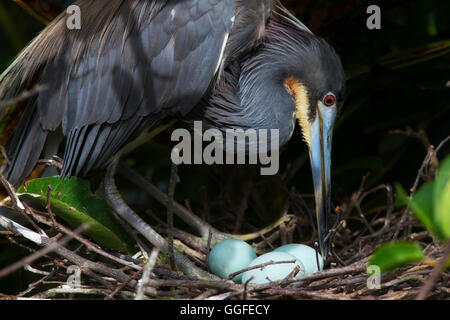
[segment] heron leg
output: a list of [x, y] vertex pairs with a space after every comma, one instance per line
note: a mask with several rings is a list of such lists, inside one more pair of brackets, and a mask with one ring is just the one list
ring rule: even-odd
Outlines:
[[[108, 167], [102, 186], [105, 197], [112, 209], [122, 218], [133, 227], [153, 245], [161, 250], [164, 254], [168, 254], [168, 245], [167, 241], [133, 211], [125, 202], [120, 195], [115, 184], [114, 177], [116, 171], [118, 160], [117, 156]], [[207, 280], [216, 279], [216, 277], [209, 273], [197, 267], [184, 256], [176, 250], [173, 250], [173, 258], [176, 266], [188, 275]]]
[[279, 220], [257, 232], [246, 234], [236, 235], [222, 232], [216, 229], [183, 206], [175, 201], [169, 201], [169, 197], [158, 188], [124, 163], [121, 163], [119, 170], [122, 175], [137, 185], [163, 205], [167, 207], [170, 202], [173, 206], [173, 212], [200, 235], [200, 238], [190, 235], [191, 239], [206, 247], [210, 241], [212, 245], [224, 239], [230, 238], [234, 238], [246, 241], [250, 241], [258, 238], [278, 228], [282, 224], [288, 222], [295, 217], [292, 215], [283, 215]]

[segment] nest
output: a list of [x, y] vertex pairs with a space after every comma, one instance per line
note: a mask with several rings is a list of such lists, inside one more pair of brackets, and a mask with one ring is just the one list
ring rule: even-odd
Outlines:
[[[423, 298], [448, 299], [450, 295], [448, 287], [450, 272], [440, 270], [449, 255], [449, 246], [443, 247], [423, 227], [408, 208], [395, 209], [392, 188], [388, 185], [381, 185], [365, 191], [362, 183], [360, 189], [337, 207], [338, 217], [332, 231], [332, 244], [325, 270], [296, 279], [290, 278], [262, 285], [238, 284], [226, 279], [199, 279], [177, 271], [170, 259], [139, 237], [140, 252], [133, 257], [105, 250], [81, 235], [82, 229], [71, 230], [56, 221], [51, 211], [41, 212], [20, 202], [10, 184], [1, 175], [1, 179], [11, 198], [10, 205], [25, 216], [37, 230], [43, 225], [57, 233], [53, 238], [41, 237], [38, 232], [30, 231], [28, 238], [41, 245], [41, 249], [18, 240], [25, 235], [18, 225], [0, 220], [2, 226], [8, 230], [1, 233], [13, 244], [31, 251], [30, 255], [0, 271], [0, 278], [22, 268], [36, 275], [38, 280], [28, 284], [28, 289], [14, 295], [0, 294], [3, 299], [45, 298], [64, 299], [70, 298], [113, 299], [186, 299], [233, 300], [304, 299], [327, 300], [370, 299], [386, 299], [390, 300]], [[421, 244], [427, 257], [421, 262], [377, 275], [368, 275], [368, 267], [371, 254], [382, 244], [394, 240], [414, 241]], [[260, 253], [271, 250], [275, 246], [292, 242], [297, 225], [314, 224], [309, 213], [305, 211], [305, 196], [290, 190], [290, 209], [295, 215], [282, 217], [281, 222], [269, 232], [256, 237], [252, 244]], [[171, 229], [160, 220], [154, 229], [162, 235], [172, 235], [174, 247], [184, 255], [196, 267], [207, 272], [207, 261], [210, 243], [206, 247], [196, 238], [179, 229]], [[433, 174], [433, 161], [436, 151], [430, 146], [428, 155], [418, 173], [416, 182], [411, 191], [415, 192], [421, 180], [425, 180]], [[363, 202], [373, 194], [386, 193], [386, 206], [369, 214], [363, 207]], [[308, 244], [312, 246], [317, 235], [313, 234]], [[78, 246], [73, 249], [74, 241]]]

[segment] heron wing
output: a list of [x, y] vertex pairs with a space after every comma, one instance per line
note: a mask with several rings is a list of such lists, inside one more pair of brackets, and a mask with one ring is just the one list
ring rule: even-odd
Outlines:
[[[136, 137], [152, 123], [165, 115], [177, 113], [183, 115], [190, 111], [208, 89], [221, 61], [227, 39], [232, 27], [234, 12], [234, 0], [179, 0], [155, 1], [126, 0], [94, 1], [82, 0], [75, 3], [81, 7], [82, 25], [81, 30], [68, 30], [66, 26], [67, 16], [63, 15], [40, 36], [40, 41], [34, 41], [26, 54], [21, 54], [23, 67], [10, 68], [9, 72], [30, 78], [38, 76], [38, 81], [50, 89], [39, 94], [30, 108], [34, 108], [36, 114], [29, 117], [38, 118], [43, 135], [62, 126], [62, 132], [67, 138], [64, 160], [63, 175], [84, 175], [91, 170], [102, 165], [128, 142]], [[27, 132], [16, 132], [21, 137], [17, 141], [26, 140]], [[13, 158], [20, 162], [36, 156], [22, 159], [17, 153]], [[27, 62], [33, 64], [25, 70], [26, 66]], [[39, 154], [43, 148], [35, 148]], [[20, 153], [19, 145], [15, 150]]]

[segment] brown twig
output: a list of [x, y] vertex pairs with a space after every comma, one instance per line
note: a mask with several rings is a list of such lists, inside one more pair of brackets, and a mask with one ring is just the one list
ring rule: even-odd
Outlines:
[[435, 267], [433, 269], [429, 277], [426, 281], [422, 288], [421, 288], [417, 297], [418, 300], [424, 300], [434, 285], [444, 265], [450, 256], [450, 240], [446, 245], [443, 255], [439, 260]]
[[270, 265], [281, 264], [295, 263], [296, 261], [297, 260], [281, 261], [276, 261], [270, 260], [269, 262], [257, 265], [250, 267], [245, 268], [230, 274], [228, 278], [228, 280], [230, 280], [234, 278], [236, 276], [245, 272], [256, 269], [262, 269], [265, 267]]
[[27, 220], [33, 227], [33, 228], [41, 234], [45, 234], [41, 228], [29, 217], [30, 210], [29, 210], [27, 205], [21, 202], [18, 196], [17, 196], [15, 188], [12, 186], [2, 173], [0, 173], [0, 181], [3, 185], [13, 205], [13, 208], [23, 216], [27, 219]]
[[55, 230], [59, 230], [58, 229], [56, 225], [56, 221], [53, 212], [52, 212], [50, 199], [51, 193], [51, 185], [48, 185], [47, 191], [46, 204], [46, 209], [49, 214]]
[[[6, 267], [0, 271], [0, 278], [4, 277], [12, 273], [21, 268], [25, 265], [30, 264], [36, 260], [49, 253], [56, 250], [57, 248], [62, 246], [73, 238], [68, 235], [57, 241], [54, 239], [49, 239], [49, 244], [43, 248], [30, 255], [29, 255], [22, 259]], [[80, 233], [86, 230], [86, 226], [83, 225], [77, 229], [74, 233]]]
[[173, 234], [174, 224], [173, 210], [174, 204], [174, 199], [175, 187], [179, 180], [178, 173], [178, 167], [176, 164], [172, 163], [171, 167], [171, 171], [169, 185], [168, 196], [167, 213], [168, 235], [168, 256], [171, 267], [175, 270], [174, 249], [174, 243], [173, 245], [174, 238]]

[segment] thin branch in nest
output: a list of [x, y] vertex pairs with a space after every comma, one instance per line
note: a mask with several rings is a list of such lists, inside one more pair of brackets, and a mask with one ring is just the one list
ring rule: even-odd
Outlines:
[[422, 300], [426, 298], [427, 295], [434, 285], [444, 265], [450, 256], [450, 241], [448, 241], [447, 245], [446, 243], [446, 248], [443, 255], [439, 260], [435, 267], [433, 269], [429, 277], [426, 281], [423, 287], [421, 288], [417, 297], [418, 300]]
[[61, 288], [56, 288], [50, 289], [45, 292], [37, 294], [32, 297], [34, 299], [47, 299], [63, 294], [67, 294], [71, 295], [75, 294], [80, 295], [95, 295], [108, 296], [108, 290], [96, 288], [77, 288], [63, 287], [59, 287]]
[[252, 190], [252, 182], [249, 180], [246, 184], [243, 191], [240, 205], [239, 205], [237, 213], [236, 222], [234, 228], [232, 232], [233, 234], [238, 233], [242, 226], [244, 221], [245, 213], [247, 211], [248, 205], [249, 196]]
[[46, 209], [49, 214], [55, 230], [59, 230], [58, 229], [56, 225], [56, 221], [53, 213], [51, 208], [51, 204], [50, 200], [51, 192], [52, 189], [50, 184], [49, 183], [47, 190], [46, 205]]
[[60, 170], [62, 170], [63, 166], [63, 160], [59, 157], [55, 155], [51, 158], [53, 159], [40, 159], [38, 162], [38, 164], [43, 164], [47, 166], [50, 166], [55, 167]]
[[247, 300], [248, 296], [248, 286], [253, 279], [254, 279], [254, 276], [251, 276], [244, 284], [244, 289], [242, 293], [242, 296], [243, 300]]
[[[429, 145], [427, 149], [427, 153], [419, 169], [415, 180], [413, 185], [410, 189], [410, 193], [409, 197], [412, 198], [416, 191], [419, 186], [420, 180], [428, 181], [432, 180], [437, 169], [438, 165], [437, 156], [437, 152], [440, 151], [443, 146], [450, 140], [450, 136], [441, 141], [436, 150], [433, 145]], [[402, 226], [410, 214], [409, 207], [406, 207], [403, 211], [401, 222], [398, 227], [392, 238], [392, 239], [396, 239], [400, 231], [401, 226]], [[427, 176], [425, 173], [426, 168], [431, 165], [430, 171]]]
[[411, 127], [407, 126], [405, 130], [398, 130], [400, 129], [395, 130], [391, 130], [387, 133], [392, 134], [396, 134], [403, 135], [409, 137], [415, 138], [421, 141], [425, 148], [426, 149], [428, 150], [431, 145], [430, 141], [426, 133], [423, 129], [419, 129], [418, 131], [413, 130]]
[[29, 216], [30, 210], [29, 210], [27, 205], [21, 202], [18, 196], [17, 196], [15, 188], [12, 186], [2, 173], [0, 173], [0, 181], [3, 185], [13, 205], [13, 208], [23, 215], [27, 220], [33, 227], [37, 231], [42, 235], [45, 235], [45, 233]]
[[211, 251], [212, 232], [212, 230], [210, 230], [208, 235], [207, 246], [206, 262], [209, 266], [209, 258]]
[[174, 206], [174, 197], [176, 184], [179, 182], [178, 171], [178, 166], [172, 162], [170, 178], [168, 194], [167, 213], [168, 235], [168, 256], [171, 267], [175, 270], [174, 251], [173, 253], [174, 247], [174, 243], [173, 245], [174, 238], [173, 234], [174, 224], [173, 210]]
[[54, 268], [52, 268], [51, 272], [48, 273], [43, 277], [37, 281], [29, 284], [27, 289], [17, 294], [18, 297], [22, 297], [33, 290], [39, 285], [48, 279], [51, 279], [56, 273], [56, 269]]
[[441, 142], [436, 149], [436, 153], [438, 153], [443, 146], [450, 141], [450, 136], [447, 137], [442, 141]]
[[[62, 246], [73, 238], [68, 235], [57, 241], [54, 239], [47, 239], [51, 241], [50, 244], [32, 254], [24, 258], [1, 270], [0, 271], [0, 278], [4, 277], [10, 274], [23, 267], [24, 265], [31, 264], [32, 262], [53, 251], [57, 248]], [[80, 233], [87, 229], [87, 225], [83, 225], [77, 229], [74, 233]]]
[[4, 162], [9, 165], [10, 163], [11, 165], [11, 162], [7, 154], [7, 152], [4, 146], [2, 145], [0, 145], [0, 153], [4, 159]]
[[120, 284], [115, 290], [105, 297], [105, 300], [109, 300], [114, 299], [115, 294], [116, 295], [128, 285], [129, 285], [131, 281], [136, 280], [138, 279], [140, 275], [143, 271], [143, 268], [141, 268], [141, 269], [137, 271], [132, 275], [125, 281]]
[[262, 269], [267, 266], [277, 264], [282, 264], [293, 263], [297, 262], [295, 260], [281, 261], [276, 261], [270, 260], [269, 262], [257, 265], [250, 267], [245, 268], [230, 274], [228, 278], [228, 280], [230, 280], [234, 278], [236, 276], [247, 271], [253, 270], [256, 269]]
[[151, 274], [156, 264], [156, 261], [159, 254], [159, 249], [155, 248], [152, 252], [148, 261], [144, 267], [142, 277], [137, 286], [137, 293], [135, 299], [136, 300], [142, 300], [144, 299], [145, 289], [147, 286], [149, 282]]
[[85, 271], [84, 269], [84, 274], [88, 276], [97, 282], [110, 290], [114, 290], [114, 285], [109, 282], [99, 275], [92, 271], [88, 269], [86, 269]]
[[[81, 271], [99, 281], [98, 277], [94, 277], [94, 274], [89, 271], [94, 271], [113, 278], [119, 282], [125, 282], [129, 279], [122, 271], [110, 268], [104, 265], [90, 261], [63, 247], [62, 244], [72, 238], [70, 235], [66, 236], [62, 240], [58, 242], [52, 239], [41, 236], [34, 232], [23, 227], [4, 217], [0, 217], [0, 224], [4, 227], [15, 232], [23, 233], [27, 230], [27, 232], [35, 236], [28, 236], [28, 238], [44, 248], [40, 250], [20, 261], [0, 271], [0, 277], [1, 277], [19, 268], [25, 264], [29, 264], [37, 258], [42, 256], [42, 255], [52, 251], [66, 259], [72, 263], [80, 267]], [[136, 286], [136, 282], [132, 282], [128, 285], [132, 287]]]
[[[70, 236], [74, 239], [78, 241], [88, 249], [102, 256], [122, 265], [138, 270], [142, 269], [133, 262], [124, 260], [113, 255], [105, 251], [101, 248], [88, 240], [84, 238], [77, 233], [67, 228], [63, 225], [55, 221], [50, 221], [50, 222], [43, 217], [36, 215], [34, 217], [38, 222], [52, 227], [53, 226], [58, 230]], [[32, 209], [32, 212], [40, 213], [44, 215], [48, 215], [48, 213], [42, 212]]]

